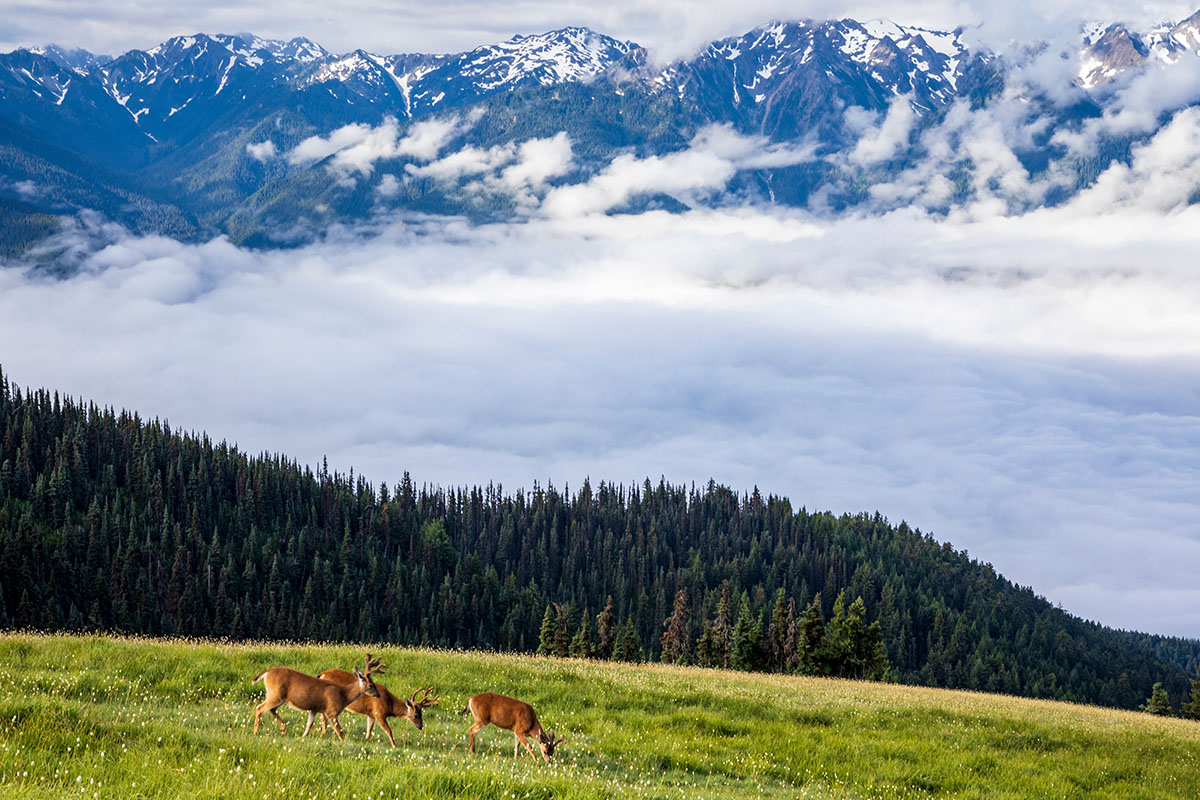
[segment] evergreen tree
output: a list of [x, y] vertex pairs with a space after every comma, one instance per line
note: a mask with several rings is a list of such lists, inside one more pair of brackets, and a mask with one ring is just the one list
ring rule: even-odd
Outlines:
[[557, 615], [553, 640], [553, 655], [560, 657], [565, 657], [569, 656], [571, 636], [569, 631], [571, 611], [569, 606], [565, 607], [555, 604]]
[[789, 598], [787, 614], [785, 622], [786, 632], [784, 643], [784, 671], [790, 673], [797, 672], [800, 663], [799, 626], [796, 614], [795, 598]]
[[731, 665], [729, 660], [733, 626], [731, 586], [727, 580], [722, 584], [722, 588], [712, 625], [712, 666], [727, 668]]
[[743, 592], [738, 617], [732, 629], [729, 659], [730, 668], [741, 670], [756, 670], [761, 668], [763, 643], [761, 623], [752, 613], [748, 595]]
[[540, 628], [539, 643], [537, 653], [541, 655], [553, 655], [555, 650], [554, 645], [554, 639], [556, 628], [556, 615], [552, 604], [547, 604]]
[[632, 662], [641, 661], [640, 647], [638, 643], [636, 629], [631, 615], [627, 617], [617, 634], [613, 657], [617, 661]]
[[1145, 704], [1141, 706], [1141, 710], [1151, 714], [1166, 716], [1171, 715], [1171, 708], [1167, 691], [1163, 687], [1162, 682], [1155, 682], [1153, 686], [1151, 695], [1147, 700]]
[[616, 630], [615, 617], [611, 595], [608, 595], [604, 609], [597, 618], [597, 627], [598, 643], [596, 649], [596, 657], [603, 659], [609, 659], [613, 657], [616, 637]]
[[1200, 680], [1190, 679], [1190, 699], [1182, 703], [1179, 710], [1179, 715], [1185, 719], [1200, 720]]
[[797, 625], [797, 633], [799, 649], [797, 657], [798, 667], [797, 671], [803, 674], [812, 675], [824, 674], [823, 652], [826, 633], [825, 624], [821, 607], [821, 596], [818, 592], [806, 608]]
[[687, 604], [686, 595], [684, 589], [679, 589], [675, 597], [672, 613], [663, 623], [666, 630], [661, 637], [662, 654], [661, 658], [663, 663], [682, 664], [688, 663], [690, 650], [689, 623], [690, 616]]
[[579, 628], [569, 645], [569, 655], [574, 658], [589, 658], [593, 656], [594, 648], [590, 628], [590, 617], [586, 607], [581, 618]]
[[711, 621], [706, 621], [696, 645], [695, 662], [700, 667], [713, 667], [718, 665], [714, 637], [713, 625]]
[[766, 644], [767, 660], [767, 669], [771, 672], [783, 672], [787, 661], [786, 646], [788, 630], [787, 603], [783, 587], [777, 590], [775, 602], [768, 628]]

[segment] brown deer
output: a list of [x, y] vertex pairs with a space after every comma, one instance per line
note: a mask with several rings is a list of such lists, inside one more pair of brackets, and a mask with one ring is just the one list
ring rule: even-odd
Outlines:
[[286, 703], [299, 711], [307, 711], [309, 715], [302, 737], [307, 736], [317, 715], [321, 714], [325, 720], [330, 720], [339, 738], [345, 740], [337, 718], [344, 709], [362, 696], [378, 697], [379, 693], [370, 675], [384, 671], [385, 667], [368, 653], [365, 660], [367, 671], [354, 667], [354, 682], [347, 686], [322, 680], [285, 667], [270, 668], [254, 678], [254, 683], [262, 678], [266, 691], [266, 699], [256, 707], [254, 733], [258, 733], [262, 715], [268, 711], [274, 716], [282, 734], [287, 729], [276, 709]]
[[[398, 698], [381, 684], [375, 684], [379, 692], [379, 697], [362, 696], [347, 706], [347, 710], [368, 716], [366, 738], [370, 737], [375, 722], [379, 723], [394, 748], [396, 745], [393, 733], [387, 722], [388, 717], [409, 719], [419, 731], [423, 726], [423, 708], [438, 705], [439, 696], [430, 697], [433, 687], [415, 690], [407, 699]], [[319, 675], [320, 679], [348, 686], [356, 680], [352, 674], [340, 669], [325, 670]], [[322, 719], [322, 735], [326, 730], [326, 723]], [[418, 699], [417, 695], [421, 692], [425, 693]]]
[[515, 735], [514, 758], [519, 757], [522, 744], [536, 761], [536, 755], [526, 737], [535, 734], [544, 759], [548, 765], [556, 746], [565, 740], [557, 737], [553, 731], [547, 733], [542, 727], [531, 705], [509, 697], [485, 691], [471, 697], [466, 707], [460, 713], [464, 715], [470, 712], [475, 719], [469, 733], [469, 751], [474, 753], [476, 733], [489, 724], [512, 731]]

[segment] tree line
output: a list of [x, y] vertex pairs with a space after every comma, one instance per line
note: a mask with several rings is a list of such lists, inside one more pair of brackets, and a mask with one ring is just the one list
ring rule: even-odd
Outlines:
[[1200, 642], [1115, 631], [1072, 616], [946, 543], [875, 514], [840, 515], [797, 508], [785, 497], [736, 492], [714, 483], [689, 487], [650, 482], [507, 491], [498, 486], [449, 488], [416, 485], [407, 473], [394, 486], [304, 465], [275, 454], [250, 455], [206, 435], [172, 430], [169, 423], [12, 385], [0, 371], [0, 627], [51, 630], [97, 630], [155, 635], [377, 642], [529, 652], [536, 651], [690, 663], [729, 668], [865, 677], [1138, 708], [1160, 681], [1173, 697], [1186, 697]]

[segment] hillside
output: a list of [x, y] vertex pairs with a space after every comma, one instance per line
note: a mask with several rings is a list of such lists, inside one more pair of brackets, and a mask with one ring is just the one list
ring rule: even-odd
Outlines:
[[1177, 701], [1188, 689], [1200, 642], [1119, 632], [1079, 619], [920, 531], [873, 516], [812, 513], [781, 497], [737, 493], [717, 485], [691, 489], [661, 483], [558, 490], [550, 486], [509, 494], [499, 487], [418, 488], [407, 475], [395, 486], [369, 484], [363, 477], [308, 469], [277, 455], [249, 456], [205, 436], [172, 431], [168, 424], [40, 392], [21, 392], [0, 374], [0, 625], [11, 628], [117, 631], [152, 635], [372, 641], [532, 653], [552, 637], [559, 652], [590, 652], [602, 657], [658, 660], [665, 621], [681, 591], [677, 628], [683, 660], [761, 670], [865, 675], [827, 658], [833, 645], [807, 621], [868, 631], [876, 622], [894, 678], [906, 683], [975, 689], [1137, 708], [1160, 680]]
[[[383, 683], [398, 692], [433, 684], [441, 702], [425, 712], [423, 731], [395, 719], [396, 749], [377, 733], [365, 742], [363, 717], [344, 712], [345, 745], [328, 735], [301, 740], [302, 713], [280, 710], [289, 727], [282, 737], [270, 724], [255, 738], [250, 717], [263, 689], [250, 679], [267, 667], [286, 664], [310, 673], [361, 662], [364, 648], [11, 635], [0, 636], [0, 726], [0, 792], [9, 797], [46, 798], [67, 796], [165, 798], [192, 796], [250, 797], [525, 798], [732, 798], [755, 797], [860, 798], [990, 798], [994, 800], [1074, 797], [1169, 800], [1194, 798], [1200, 785], [1200, 724], [1143, 714], [999, 696], [822, 679], [753, 675], [685, 668], [391, 648], [374, 649], [390, 667]], [[489, 727], [479, 734], [477, 754], [466, 753], [467, 719], [457, 714], [472, 693], [494, 689], [532, 701], [542, 721], [565, 738], [551, 766], [512, 756], [512, 734]]]

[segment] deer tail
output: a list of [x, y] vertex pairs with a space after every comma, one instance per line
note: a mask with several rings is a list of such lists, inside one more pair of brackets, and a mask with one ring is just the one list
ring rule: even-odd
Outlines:
[[264, 671], [259, 673], [254, 679], [253, 677], [252, 683], [258, 682], [265, 675], [268, 670], [264, 670]]

